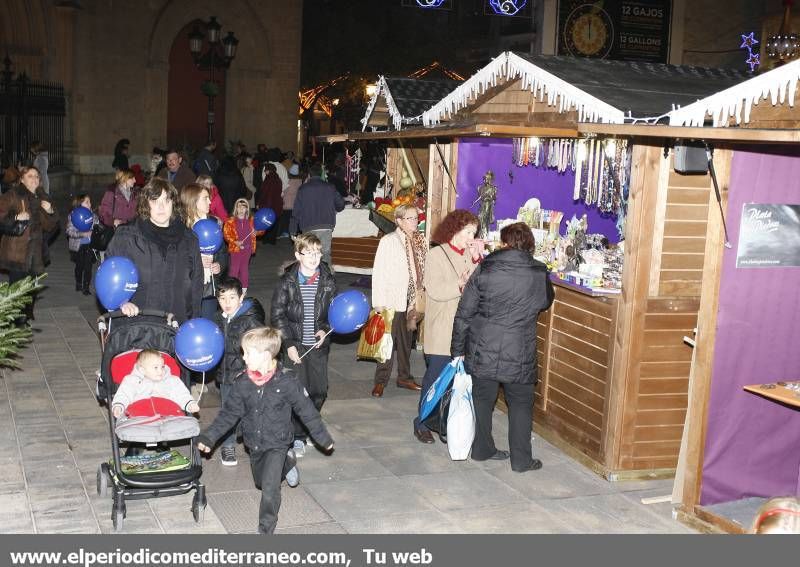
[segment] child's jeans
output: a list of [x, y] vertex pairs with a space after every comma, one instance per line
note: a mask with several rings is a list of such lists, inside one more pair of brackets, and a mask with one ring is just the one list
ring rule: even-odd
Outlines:
[[230, 254], [230, 260], [228, 274], [229, 277], [235, 277], [239, 279], [243, 288], [249, 288], [249, 264], [251, 256], [251, 252], [249, 248], [239, 252], [234, 252]]
[[89, 244], [82, 244], [74, 254], [75, 268], [74, 272], [75, 276], [76, 289], [85, 290], [89, 290], [92, 278], [92, 266], [95, 261], [94, 252]]
[[[302, 345], [298, 348], [298, 352], [301, 356], [310, 350], [299, 365], [293, 363], [286, 357], [285, 367], [296, 370], [298, 379], [305, 389], [315, 408], [320, 411], [327, 397], [328, 391], [328, 349], [311, 349], [306, 345]], [[306, 440], [308, 436], [307, 430], [299, 418], [293, 412], [292, 417], [295, 434], [295, 440]]]
[[264, 534], [273, 534], [277, 523], [281, 500], [281, 482], [288, 471], [295, 464], [287, 460], [288, 448], [270, 449], [262, 451], [253, 451], [250, 455], [251, 468], [256, 488], [260, 489], [262, 493], [259, 509], [259, 517], [258, 532]]

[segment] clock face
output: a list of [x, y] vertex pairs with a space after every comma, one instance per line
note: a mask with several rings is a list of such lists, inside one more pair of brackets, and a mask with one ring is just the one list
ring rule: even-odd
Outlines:
[[564, 28], [564, 44], [568, 52], [573, 56], [594, 57], [601, 58], [607, 56], [610, 51], [614, 41], [613, 24], [608, 14], [601, 8], [594, 4], [583, 4], [575, 8], [567, 17]]

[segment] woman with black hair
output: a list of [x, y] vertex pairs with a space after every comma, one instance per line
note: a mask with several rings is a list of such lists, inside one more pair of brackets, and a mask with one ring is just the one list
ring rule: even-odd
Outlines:
[[[500, 233], [503, 248], [487, 256], [470, 277], [464, 289], [455, 317], [451, 347], [452, 357], [464, 359], [466, 370], [472, 377], [476, 430], [470, 457], [477, 461], [511, 459], [512, 471], [523, 472], [540, 469], [543, 462], [532, 457], [531, 436], [534, 389], [537, 381], [536, 332], [538, 314], [552, 305], [554, 293], [546, 266], [533, 258], [535, 243], [531, 230], [522, 222], [505, 226]], [[501, 382], [503, 387], [508, 410], [509, 429], [508, 434], [510, 452], [496, 449], [492, 435], [492, 414]]]
[[120, 139], [116, 144], [114, 150], [114, 158], [112, 163], [112, 167], [117, 170], [129, 170], [129, 161], [128, 154], [130, 142], [128, 139]]

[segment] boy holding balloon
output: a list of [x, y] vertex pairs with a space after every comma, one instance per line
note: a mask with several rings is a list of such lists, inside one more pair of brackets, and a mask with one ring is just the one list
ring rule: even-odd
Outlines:
[[68, 247], [71, 259], [75, 264], [75, 291], [80, 291], [85, 295], [90, 295], [90, 286], [92, 278], [92, 266], [95, 262], [95, 255], [90, 244], [93, 225], [98, 222], [97, 216], [91, 211], [91, 200], [88, 194], [84, 193], [76, 196], [73, 200], [71, 213], [68, 218], [66, 229], [68, 237]]
[[250, 451], [251, 468], [255, 484], [262, 492], [259, 510], [259, 533], [274, 534], [281, 502], [281, 480], [285, 477], [289, 486], [296, 486], [299, 481], [294, 454], [289, 445], [293, 432], [292, 413], [296, 414], [308, 428], [315, 439], [326, 451], [332, 451], [334, 443], [313, 403], [307, 396], [294, 371], [283, 367], [276, 358], [281, 346], [281, 333], [277, 329], [264, 327], [249, 330], [242, 338], [241, 346], [247, 369], [235, 379], [230, 393], [214, 421], [197, 439], [197, 448], [205, 453], [240, 420], [244, 442]]
[[[287, 267], [273, 294], [270, 325], [280, 330], [283, 338], [283, 347], [288, 360], [287, 367], [295, 369], [301, 383], [306, 390], [317, 411], [321, 410], [328, 393], [328, 360], [330, 341], [326, 336], [331, 327], [328, 321], [329, 308], [336, 293], [336, 283], [328, 265], [321, 261], [322, 243], [314, 233], [303, 233], [294, 240], [294, 247], [296, 262]], [[307, 434], [302, 424], [295, 418], [294, 449], [296, 456], [301, 457], [305, 454]]]

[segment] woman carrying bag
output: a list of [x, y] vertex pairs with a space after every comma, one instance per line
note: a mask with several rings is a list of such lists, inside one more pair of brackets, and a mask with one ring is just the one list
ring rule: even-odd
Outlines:
[[509, 459], [509, 451], [496, 449], [492, 435], [492, 414], [501, 382], [508, 408], [510, 458], [512, 471], [523, 472], [540, 469], [543, 462], [532, 457], [531, 436], [534, 389], [537, 381], [536, 336], [537, 319], [540, 312], [549, 308], [555, 296], [546, 266], [532, 257], [536, 244], [530, 228], [525, 223], [514, 223], [503, 228], [500, 234], [503, 248], [487, 256], [467, 282], [455, 316], [451, 349], [453, 358], [463, 358], [467, 372], [472, 376], [474, 409], [476, 422], [471, 457], [477, 461]]
[[[30, 276], [34, 277], [44, 272], [43, 248], [43, 234], [55, 230], [58, 225], [58, 216], [47, 195], [40, 186], [40, 177], [38, 169], [34, 167], [23, 167], [20, 171], [20, 179], [18, 184], [0, 197], [0, 217], [4, 233], [0, 240], [0, 268], [8, 271], [10, 284]], [[33, 301], [26, 308], [25, 316], [29, 319], [33, 320]]]

